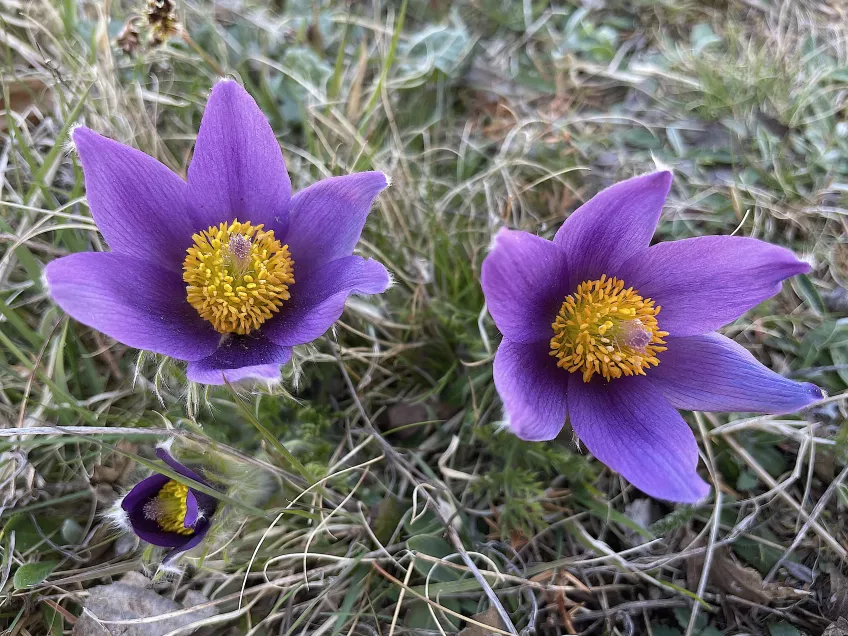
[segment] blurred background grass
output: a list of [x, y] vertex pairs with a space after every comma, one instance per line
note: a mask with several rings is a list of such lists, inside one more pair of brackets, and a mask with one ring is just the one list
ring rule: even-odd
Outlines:
[[[846, 507], [848, 340], [848, 13], [841, 0], [608, 1], [410, 0], [406, 2], [188, 1], [177, 4], [94, 0], [0, 0], [2, 75], [0, 253], [0, 552], [0, 625], [11, 634], [106, 634], [83, 620], [83, 609], [105, 595], [122, 599], [114, 581], [141, 570], [155, 582], [133, 579], [157, 621], [111, 624], [112, 633], [141, 634], [464, 634], [819, 634], [848, 611]], [[676, 180], [657, 235], [661, 239], [736, 233], [788, 246], [810, 261], [814, 270], [725, 330], [773, 370], [824, 386], [831, 397], [798, 417], [688, 415], [717, 493], [702, 507], [673, 507], [646, 498], [577, 449], [569, 431], [548, 445], [522, 442], [500, 430], [501, 408], [492, 384], [491, 359], [499, 337], [484, 308], [478, 269], [494, 232], [504, 225], [551, 236], [565, 216], [601, 188], [659, 165], [673, 168]], [[79, 122], [155, 156], [184, 175], [209, 88], [223, 73], [235, 76], [255, 97], [277, 131], [296, 189], [325, 176], [378, 168], [394, 179], [369, 219], [359, 251], [387, 263], [397, 283], [385, 296], [353, 300], [334, 332], [298, 354], [281, 387], [187, 388], [181, 367], [134, 352], [65, 317], [47, 297], [40, 278], [44, 263], [68, 252], [105, 249], [87, 209], [80, 163], [66, 148], [69, 128]], [[151, 469], [154, 444], [175, 436], [174, 453], [204, 465], [229, 498], [206, 549], [182, 571], [155, 571], [159, 556], [116, 528], [105, 515], [116, 498]], [[99, 609], [98, 617], [121, 621], [139, 615]]]

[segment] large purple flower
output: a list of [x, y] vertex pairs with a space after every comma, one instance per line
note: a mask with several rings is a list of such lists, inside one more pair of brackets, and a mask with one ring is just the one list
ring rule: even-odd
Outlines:
[[[173, 549], [165, 556], [165, 561], [171, 560], [179, 553], [193, 548], [203, 540], [209, 529], [212, 517], [217, 507], [217, 499], [160, 474], [155, 474], [138, 483], [122, 500], [121, 505], [135, 534], [141, 539], [153, 545]], [[156, 453], [171, 469], [183, 476], [203, 484], [208, 485], [198, 474], [177, 462], [166, 450], [159, 448]]]
[[550, 440], [558, 435], [568, 415], [576, 435], [597, 458], [649, 495], [672, 501], [695, 502], [706, 496], [710, 488], [697, 474], [698, 450], [694, 435], [677, 410], [784, 413], [796, 411], [823, 396], [815, 385], [790, 381], [764, 367], [741, 346], [714, 331], [780, 290], [781, 281], [810, 269], [786, 249], [748, 238], [723, 236], [701, 237], [649, 245], [672, 181], [670, 172], [659, 172], [624, 181], [601, 192], [567, 218], [552, 242], [521, 231], [501, 230], [482, 266], [482, 285], [490, 313], [504, 337], [494, 360], [494, 379], [513, 431], [524, 440]]
[[277, 379], [280, 367], [291, 359], [292, 347], [318, 338], [339, 318], [350, 293], [373, 294], [385, 291], [390, 279], [384, 265], [352, 254], [376, 195], [388, 185], [385, 175], [375, 171], [325, 179], [293, 196], [281, 150], [269, 124], [251, 97], [234, 81], [222, 81], [213, 89], [202, 121], [186, 182], [152, 157], [80, 127], [72, 135], [84, 169], [89, 204], [94, 219], [112, 251], [108, 253], [77, 253], [49, 263], [45, 275], [54, 300], [71, 316], [127, 345], [188, 361], [188, 379], [213, 385], [248, 377]]

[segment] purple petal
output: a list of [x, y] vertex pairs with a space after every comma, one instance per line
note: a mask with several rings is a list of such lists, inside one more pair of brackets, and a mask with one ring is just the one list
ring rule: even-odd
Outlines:
[[[154, 519], [147, 519], [144, 510], [145, 506], [152, 498], [156, 497], [163, 486], [171, 480], [168, 476], [155, 474], [138, 483], [122, 500], [121, 506], [126, 512], [134, 533], [141, 539], [153, 545], [163, 547], [176, 548], [166, 559], [199, 543], [208, 531], [209, 519], [214, 512], [218, 502], [206, 494], [189, 490], [187, 497], [187, 511], [184, 523], [185, 527], [195, 527], [195, 535], [188, 535], [162, 530]], [[178, 462], [166, 450], [159, 448], [156, 452], [157, 456], [182, 475], [206, 484], [197, 474]]]
[[623, 181], [604, 190], [587, 202], [567, 218], [555, 236], [554, 243], [563, 250], [569, 263], [570, 285], [572, 289], [583, 281], [598, 279], [603, 274], [614, 275], [617, 268], [631, 256], [647, 248], [658, 221], [672, 181], [671, 172], [657, 172]]
[[195, 472], [179, 462], [164, 448], [159, 447], [155, 452], [158, 458], [163, 461], [174, 471], [183, 476], [205, 485], [208, 485], [204, 479]]
[[279, 144], [266, 118], [250, 95], [235, 81], [221, 81], [213, 88], [203, 116], [188, 174], [188, 184], [192, 202], [203, 220], [204, 228], [237, 218], [256, 224], [261, 223], [281, 236], [286, 230], [291, 193], [291, 185]]
[[186, 506], [187, 508], [183, 526], [189, 528], [193, 528], [198, 521], [199, 513], [198, 501], [192, 490], [189, 490], [186, 498]]
[[121, 505], [126, 512], [134, 533], [144, 541], [160, 547], [176, 547], [185, 544], [190, 537], [176, 533], [162, 530], [154, 519], [148, 519], [145, 515], [144, 508], [147, 503], [158, 494], [160, 490], [169, 480], [167, 476], [157, 474], [149, 477], [138, 483], [124, 498]]
[[148, 520], [144, 518], [142, 512], [142, 516], [138, 517], [130, 515], [130, 522], [132, 526], [133, 533], [137, 535], [141, 540], [156, 546], [174, 548], [183, 546], [191, 539], [193, 535], [183, 535], [179, 533], [165, 531], [160, 529], [157, 523], [153, 520]]
[[180, 553], [190, 550], [202, 542], [208, 532], [210, 525], [208, 522], [204, 523], [202, 522], [195, 530], [195, 534], [185, 538], [188, 540], [183, 544], [176, 547], [167, 554], [163, 560], [163, 563], [167, 563], [174, 559]]
[[510, 428], [519, 438], [532, 441], [550, 440], [556, 437], [564, 425], [567, 411], [566, 397], [569, 372], [556, 366], [556, 358], [550, 356], [549, 342], [545, 341], [528, 344], [514, 342], [505, 337], [498, 348], [494, 363], [494, 379], [496, 388], [503, 402]]
[[295, 267], [296, 282], [290, 289], [291, 299], [284, 304], [279, 315], [272, 319], [262, 331], [271, 340], [280, 346], [293, 346], [310, 342], [323, 335], [342, 314], [347, 297], [351, 294], [377, 294], [386, 290], [390, 281], [388, 273], [383, 265], [375, 261], [357, 256], [348, 256], [331, 262], [307, 276], [298, 278], [297, 263]]
[[673, 406], [687, 410], [776, 413], [791, 413], [807, 406], [823, 397], [821, 390], [813, 384], [791, 381], [768, 369], [754, 358], [744, 347], [724, 336], [715, 333], [699, 336], [667, 338], [668, 350], [659, 354], [660, 364], [649, 372], [651, 379]]
[[623, 377], [606, 383], [601, 378], [585, 384], [579, 373], [570, 374], [569, 387], [569, 413], [574, 432], [596, 458], [620, 474], [645, 493], [657, 498], [677, 502], [694, 503], [707, 496], [710, 487], [697, 474], [698, 456], [697, 442], [688, 425], [647, 377]]
[[375, 198], [387, 185], [386, 176], [380, 172], [363, 172], [323, 180], [296, 194], [292, 199], [289, 231], [285, 238], [295, 263], [295, 277], [315, 270], [334, 260], [351, 255], [358, 241]]
[[224, 385], [224, 377], [230, 383], [249, 378], [267, 380], [279, 379], [281, 366], [291, 360], [291, 348], [278, 346], [262, 335], [231, 336], [222, 343], [218, 350], [208, 357], [198, 361], [190, 362], [187, 368], [187, 376], [189, 380], [200, 383], [214, 385]]
[[553, 336], [552, 325], [562, 304], [569, 292], [566, 259], [562, 251], [551, 242], [537, 236], [521, 231], [502, 230], [496, 235], [493, 249], [485, 258], [482, 265], [481, 282], [489, 312], [501, 333], [510, 340], [527, 343], [548, 339]]
[[210, 324], [202, 319], [186, 300], [185, 285], [177, 273], [163, 269], [153, 264], [115, 253], [77, 253], [53, 261], [46, 266], [46, 277], [51, 295], [60, 307], [78, 321], [98, 330], [130, 347], [147, 350], [182, 360], [196, 360], [209, 355], [215, 350], [220, 337]]
[[784, 279], [809, 271], [809, 266], [797, 259], [791, 251], [752, 238], [723, 236], [707, 236], [658, 244], [635, 256], [615, 274], [644, 297], [651, 298], [662, 308], [657, 318], [660, 328], [674, 336], [698, 335], [713, 331], [737, 318], [746, 311], [779, 292]]
[[137, 483], [123, 499], [120, 506], [128, 513], [137, 508], [144, 505], [151, 497], [156, 496], [161, 489], [170, 479], [162, 474], [154, 474]]
[[101, 136], [86, 127], [79, 127], [72, 134], [84, 171], [88, 202], [95, 222], [112, 250], [117, 253], [152, 262], [166, 269], [180, 271], [186, 250], [192, 243], [191, 237], [195, 229], [192, 214], [186, 200], [187, 190], [186, 183], [162, 163], [137, 150]]
[[[183, 476], [205, 485], [209, 486], [209, 482], [194, 471], [179, 462], [164, 448], [157, 448], [155, 452], [158, 458], [163, 461], [173, 470]], [[218, 500], [214, 497], [205, 493], [190, 488], [190, 492], [198, 508], [199, 512], [206, 516], [211, 516], [217, 508]]]

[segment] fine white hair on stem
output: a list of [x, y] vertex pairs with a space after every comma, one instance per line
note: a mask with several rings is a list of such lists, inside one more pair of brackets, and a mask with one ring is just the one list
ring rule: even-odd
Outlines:
[[110, 525], [124, 532], [130, 532], [132, 529], [127, 512], [122, 507], [122, 503], [124, 499], [125, 495], [116, 499], [103, 515], [104, 520]]

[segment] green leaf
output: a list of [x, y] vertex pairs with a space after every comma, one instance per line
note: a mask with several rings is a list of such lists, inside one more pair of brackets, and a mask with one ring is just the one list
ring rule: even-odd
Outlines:
[[[438, 607], [433, 607], [431, 612], [428, 604], [422, 601], [416, 601], [409, 604], [409, 608], [406, 613], [403, 620], [405, 626], [411, 630], [426, 630], [435, 632], [439, 627], [433, 620], [433, 612], [441, 623], [443, 628], [448, 628], [450, 633], [455, 633], [457, 625], [448, 625], [444, 624], [445, 620], [453, 622], [458, 621], [457, 617], [444, 613]], [[459, 599], [447, 599], [443, 598], [439, 600], [439, 605], [455, 612], [459, 612], [461, 608]]]
[[[332, 634], [334, 636], [341, 632], [353, 610], [354, 606], [362, 594], [364, 590], [367, 590], [367, 577], [372, 570], [370, 566], [361, 564], [356, 566], [351, 575], [348, 590], [338, 611], [336, 620]], [[357, 610], [362, 611], [361, 605]]]
[[[408, 549], [433, 557], [442, 559], [456, 552], [443, 538], [433, 535], [418, 535], [410, 538], [407, 542]], [[443, 582], [458, 580], [459, 572], [453, 569], [445, 567], [424, 559], [416, 559], [414, 563], [416, 569], [425, 577], [432, 572], [429, 580]]]
[[[692, 612], [691, 608], [675, 608], [673, 612], [677, 620], [680, 627], [685, 630], [687, 627], [691, 617]], [[696, 617], [695, 624], [695, 629], [699, 631], [706, 627], [709, 618], [702, 612]]]
[[45, 541], [39, 531], [48, 538], [58, 530], [59, 526], [58, 520], [46, 518], [39, 519], [39, 528], [36, 528], [31, 517], [24, 514], [17, 514], [8, 521], [2, 531], [3, 535], [9, 535], [13, 530], [15, 533], [15, 551], [26, 552]]
[[84, 534], [84, 530], [80, 524], [73, 519], [67, 518], [62, 522], [61, 529], [61, 534], [62, 538], [66, 544], [73, 545], [78, 544], [83, 538]]
[[743, 444], [751, 454], [764, 469], [771, 475], [776, 478], [786, 472], [789, 468], [786, 457], [776, 446], [778, 440], [770, 438], [759, 438], [753, 441]]
[[276, 452], [283, 459], [310, 484], [315, 480], [310, 473], [303, 465], [282, 443], [273, 432], [272, 432], [261, 423], [247, 406], [240, 398], [228, 381], [227, 386], [231, 393], [235, 404], [253, 426], [255, 426], [272, 450]]
[[792, 279], [791, 283], [794, 290], [805, 302], [805, 304], [815, 311], [819, 315], [827, 314], [827, 309], [816, 288], [810, 279], [808, 275], [800, 275]]
[[655, 537], [660, 537], [680, 527], [686, 523], [696, 515], [698, 510], [698, 506], [690, 506], [682, 505], [669, 514], [650, 525], [647, 530]]
[[786, 622], [781, 622], [777, 623], [773, 623], [768, 625], [770, 636], [801, 636], [801, 632], [794, 626]]
[[837, 373], [845, 384], [848, 385], [848, 346], [834, 346], [829, 349], [833, 363], [837, 368]]
[[408, 41], [402, 48], [403, 55], [406, 60], [404, 67], [407, 72], [420, 73], [435, 69], [449, 76], [454, 75], [470, 51], [473, 43], [466, 29], [461, 26], [430, 25], [418, 33], [411, 36]]
[[41, 610], [44, 623], [47, 628], [47, 633], [50, 636], [62, 636], [64, 623], [62, 614], [46, 603], [43, 603]]
[[[388, 52], [384, 58], [383, 68], [376, 86], [366, 107], [362, 112], [369, 113], [376, 103], [382, 92], [382, 87], [386, 82], [390, 71], [394, 63], [400, 37], [403, 27], [407, 8], [408, 0], [403, 0], [398, 14], [393, 35]], [[367, 123], [363, 121], [363, 126]]]
[[755, 568], [763, 575], [767, 574], [782, 556], [783, 552], [780, 550], [746, 537], [741, 537], [733, 543], [732, 548], [735, 553], [746, 562]]
[[404, 527], [410, 536], [430, 534], [440, 531], [443, 527], [441, 523], [431, 511], [427, 510], [413, 521], [409, 515], [404, 519]]
[[49, 576], [58, 565], [58, 561], [40, 561], [42, 562], [29, 563], [25, 564], [18, 568], [14, 575], [13, 582], [14, 588], [19, 590], [39, 584]]
[[737, 480], [737, 490], [744, 491], [751, 490], [757, 487], [759, 480], [755, 473], [749, 470], [743, 470], [740, 474]]
[[401, 520], [407, 508], [393, 495], [387, 494], [377, 505], [371, 526], [375, 536], [383, 544], [387, 543], [391, 538], [394, 532]]
[[709, 24], [701, 23], [696, 25], [691, 29], [690, 40], [694, 54], [698, 55], [706, 48], [713, 44], [721, 42], [721, 38], [716, 35]]
[[832, 350], [837, 347], [848, 346], [848, 320], [842, 319], [836, 321], [828, 321], [808, 332], [801, 341], [800, 352], [803, 367], [811, 366], [819, 357], [824, 349], [828, 348]]
[[434, 622], [427, 603], [417, 601], [409, 604], [408, 609], [403, 620], [405, 626], [412, 630], [423, 630], [434, 631], [438, 629], [438, 625]]

